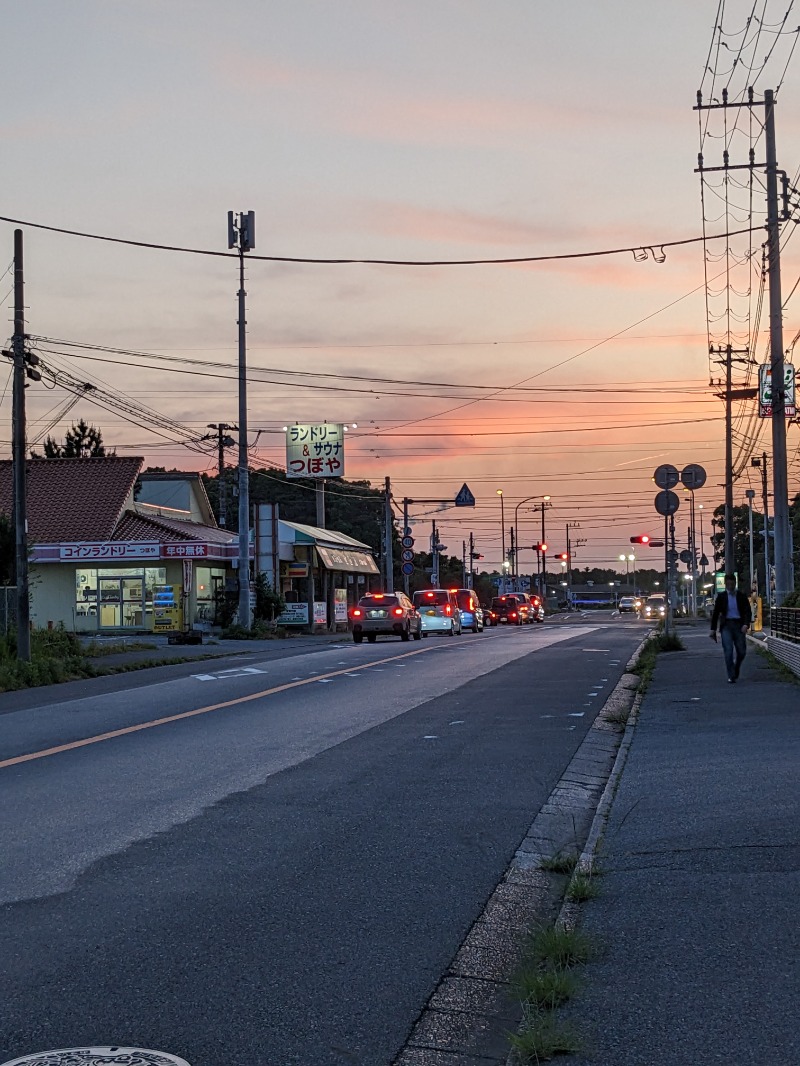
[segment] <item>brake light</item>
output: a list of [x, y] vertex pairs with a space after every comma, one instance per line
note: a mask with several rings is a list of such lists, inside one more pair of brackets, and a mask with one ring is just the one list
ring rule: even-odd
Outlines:
[[517, 616], [516, 612], [511, 612], [509, 616], [512, 619], [517, 617]]
[[434, 593], [431, 591], [430, 591], [426, 593], [427, 598], [433, 599], [432, 598], [434, 597]]
[[353, 608], [351, 612], [351, 617], [360, 617], [362, 613], [360, 609], [358, 608]]
[[446, 603], [445, 608], [445, 614], [449, 616], [452, 612], [451, 605]]
[[384, 594], [373, 594], [373, 598], [377, 600], [378, 599], [382, 599], [384, 598]]
[[402, 608], [400, 607], [395, 607], [393, 610], [393, 614], [396, 616], [402, 616], [404, 612]]

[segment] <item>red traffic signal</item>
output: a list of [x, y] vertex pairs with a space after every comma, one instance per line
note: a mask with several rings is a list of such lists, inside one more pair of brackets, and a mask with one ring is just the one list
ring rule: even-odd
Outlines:
[[546, 553], [549, 546], [545, 543], [537, 543], [532, 546], [536, 552], [541, 552]]
[[556, 554], [555, 558], [563, 562], [569, 562], [569, 553], [563, 552]]
[[648, 535], [640, 535], [636, 536], [631, 536], [629, 541], [633, 544], [637, 544], [648, 545], [651, 539]]

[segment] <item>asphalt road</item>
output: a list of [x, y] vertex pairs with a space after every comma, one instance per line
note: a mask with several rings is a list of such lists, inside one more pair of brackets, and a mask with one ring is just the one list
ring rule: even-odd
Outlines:
[[390, 1063], [437, 983], [641, 638], [642, 625], [608, 617], [406, 643], [330, 644], [300, 655], [196, 664], [193, 672], [130, 675], [116, 691], [50, 689], [0, 717], [0, 943], [0, 1061], [55, 1047], [120, 1044], [169, 1050], [196, 1066], [274, 1066]]

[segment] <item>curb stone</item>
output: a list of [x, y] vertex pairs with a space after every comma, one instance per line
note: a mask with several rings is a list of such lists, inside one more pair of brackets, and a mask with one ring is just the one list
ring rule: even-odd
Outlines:
[[[623, 676], [611, 692], [558, 783], [534, 819], [509, 866], [414, 1025], [405, 1045], [391, 1062], [393, 1066], [517, 1066], [509, 1050], [508, 1037], [522, 1021], [522, 1007], [512, 994], [510, 981], [522, 955], [527, 934], [534, 926], [561, 921], [567, 905], [563, 898], [569, 878], [543, 869], [546, 861], [560, 854], [577, 856], [578, 865], [591, 860], [595, 852], [630, 745], [640, 700], [634, 693], [640, 678], [630, 672], [650, 637], [649, 633], [633, 653]], [[625, 707], [632, 709], [624, 733], [604, 717], [609, 711], [616, 712]]]

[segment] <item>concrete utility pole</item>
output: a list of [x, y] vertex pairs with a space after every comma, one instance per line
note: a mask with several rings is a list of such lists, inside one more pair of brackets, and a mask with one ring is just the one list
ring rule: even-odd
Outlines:
[[13, 349], [13, 389], [12, 440], [16, 576], [17, 598], [17, 658], [23, 661], [31, 660], [27, 525], [25, 381], [26, 377], [23, 248], [23, 231], [17, 228], [14, 232], [14, 320]]
[[794, 590], [794, 576], [789, 515], [785, 411], [785, 391], [780, 258], [780, 230], [781, 214], [779, 210], [774, 108], [775, 104], [773, 90], [766, 90], [764, 94], [765, 114], [765, 143], [767, 166], [767, 211], [770, 326], [770, 355], [772, 394], [773, 492], [774, 514], [776, 605], [780, 606], [788, 595]]
[[755, 496], [755, 490], [749, 489], [744, 492], [748, 501], [749, 548], [750, 588], [750, 595], [757, 594], [757, 582], [754, 569], [754, 554], [753, 531], [753, 500]]
[[236, 215], [228, 211], [228, 248], [236, 247], [239, 254], [238, 327], [239, 364], [238, 369], [239, 419], [238, 480], [239, 497], [238, 502], [239, 532], [238, 537], [239, 624], [249, 629], [252, 621], [250, 597], [249, 479], [248, 456], [248, 429], [246, 355], [246, 292], [244, 286], [244, 253], [255, 248], [255, 216], [253, 211], [243, 212]]
[[385, 476], [384, 522], [384, 550], [385, 572], [385, 592], [394, 592], [394, 575], [393, 552], [392, 534], [394, 522], [391, 500], [391, 484], [390, 477]]
[[237, 431], [238, 427], [224, 423], [208, 424], [208, 428], [215, 430], [216, 434], [218, 451], [218, 483], [219, 505], [219, 524], [221, 528], [227, 528], [227, 485], [225, 477], [225, 466], [224, 447], [234, 445], [234, 439], [226, 434], [228, 430]]

